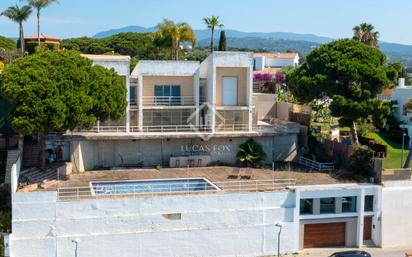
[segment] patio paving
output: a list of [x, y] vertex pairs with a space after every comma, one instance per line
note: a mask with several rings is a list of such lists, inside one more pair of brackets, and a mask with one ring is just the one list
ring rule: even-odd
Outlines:
[[[233, 182], [237, 180], [229, 177], [233, 170], [233, 167], [208, 167], [202, 168], [199, 167], [195, 168], [177, 168], [149, 169], [123, 170], [108, 170], [90, 171], [83, 173], [70, 175], [67, 181], [60, 182], [60, 187], [79, 187], [88, 186], [90, 181], [107, 181], [130, 180], [159, 179], [190, 178], [206, 178], [214, 183], [223, 182]], [[295, 179], [297, 185], [331, 184], [342, 183], [330, 175], [325, 173], [286, 171], [274, 171], [267, 169], [253, 169], [253, 176], [250, 181], [262, 180], [263, 181], [281, 179]]]

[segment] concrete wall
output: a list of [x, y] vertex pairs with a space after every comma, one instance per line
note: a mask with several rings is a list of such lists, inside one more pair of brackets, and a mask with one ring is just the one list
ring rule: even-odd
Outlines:
[[247, 72], [247, 68], [237, 67], [217, 67], [216, 70], [216, 105], [218, 106], [222, 105], [222, 82], [224, 77], [236, 77], [238, 80], [238, 106], [247, 106], [247, 87], [248, 81]]
[[148, 97], [154, 96], [154, 89], [155, 85], [180, 85], [181, 91], [181, 96], [187, 96], [194, 97], [194, 77], [192, 76], [184, 76], [186, 77], [180, 76], [173, 77], [169, 76], [144, 76], [143, 89], [143, 97], [145, 97], [150, 96]]
[[411, 220], [412, 206], [412, 202], [411, 198], [412, 192], [412, 183], [409, 181], [404, 183], [394, 184], [394, 186], [386, 186], [390, 183], [385, 183], [385, 187], [382, 188], [382, 218], [381, 222], [382, 232], [382, 247], [392, 247], [410, 245], [412, 241], [412, 224]]
[[[173, 156], [191, 155], [195, 154], [209, 155], [212, 163], [219, 162], [229, 164], [236, 164], [239, 145], [244, 143], [249, 138], [213, 138], [208, 141], [203, 141], [198, 137], [193, 139], [174, 139], [164, 140], [160, 139], [140, 140], [110, 140], [88, 141], [77, 141], [73, 142], [73, 153], [72, 157], [73, 167], [79, 171], [83, 171], [103, 167], [118, 166], [124, 164], [136, 164], [144, 160], [145, 166], [149, 167], [159, 165], [168, 166], [170, 157]], [[283, 160], [290, 161], [294, 159], [296, 155], [297, 145], [297, 134], [290, 134], [272, 137], [258, 137], [254, 138], [257, 142], [261, 144], [267, 156], [265, 163], [271, 164], [272, 158], [279, 161]]]
[[141, 256], [264, 256], [277, 254], [277, 232], [276, 223], [283, 223], [281, 252], [294, 252], [298, 250], [298, 239], [294, 234], [300, 224], [294, 218], [294, 193], [286, 191], [284, 192], [189, 196], [171, 196], [151, 198], [126, 198], [91, 200], [67, 202], [58, 202], [56, 192], [34, 193], [16, 193], [13, 198], [13, 233], [11, 239], [12, 257], [74, 257], [75, 245], [71, 240], [78, 240], [78, 256], [86, 257]]
[[264, 120], [268, 119], [269, 120], [276, 117], [276, 96], [277, 95], [273, 94], [254, 93], [253, 96], [253, 102], [255, 106], [255, 110], [257, 114], [257, 119], [260, 120]]
[[281, 67], [294, 66], [298, 64], [295, 59], [290, 59], [274, 58], [270, 58], [266, 57], [265, 60], [265, 66], [268, 67]]

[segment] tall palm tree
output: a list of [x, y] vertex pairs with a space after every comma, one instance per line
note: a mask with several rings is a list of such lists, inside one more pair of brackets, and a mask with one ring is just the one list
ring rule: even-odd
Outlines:
[[177, 23], [177, 24], [170, 20], [164, 18], [163, 22], [157, 25], [157, 36], [161, 37], [163, 42], [163, 46], [171, 48], [171, 59], [179, 60], [180, 42], [190, 41], [194, 47], [196, 40], [196, 36], [191, 26], [186, 23]]
[[354, 35], [353, 38], [354, 39], [366, 44], [372, 47], [378, 47], [379, 36], [380, 36], [379, 32], [375, 31], [375, 27], [373, 25], [365, 23], [363, 23], [359, 25], [354, 27], [353, 30]]
[[37, 29], [38, 45], [40, 45], [40, 20], [41, 10], [47, 7], [53, 3], [58, 3], [58, 0], [27, 0], [27, 1], [32, 8], [36, 10], [37, 22]]
[[32, 12], [32, 10], [30, 6], [24, 6], [20, 8], [17, 4], [16, 6], [12, 6], [7, 9], [0, 14], [4, 16], [5, 16], [11, 20], [19, 24], [19, 30], [20, 46], [22, 55], [24, 55], [25, 51], [24, 33], [23, 26], [23, 22], [27, 21], [27, 20]]
[[215, 28], [218, 27], [222, 28], [225, 26], [220, 22], [219, 17], [220, 16], [210, 16], [212, 17], [207, 17], [203, 18], [203, 20], [208, 29], [211, 30], [211, 42], [210, 44], [211, 52], [215, 51], [214, 50], [214, 36]]

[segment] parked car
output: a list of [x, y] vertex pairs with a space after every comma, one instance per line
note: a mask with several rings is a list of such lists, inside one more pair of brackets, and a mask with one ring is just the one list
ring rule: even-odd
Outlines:
[[331, 255], [330, 257], [373, 257], [370, 254], [364, 251], [347, 251], [345, 252], [338, 252]]

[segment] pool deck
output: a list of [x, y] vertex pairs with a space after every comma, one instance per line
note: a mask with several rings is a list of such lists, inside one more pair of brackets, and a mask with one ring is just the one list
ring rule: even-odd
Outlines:
[[[253, 192], [274, 191], [283, 190], [293, 186], [312, 185], [324, 185], [348, 183], [353, 181], [343, 181], [338, 179], [330, 174], [326, 173], [311, 172], [306, 170], [297, 170], [293, 171], [281, 170], [273, 171], [269, 169], [252, 169], [251, 178], [241, 177], [246, 174], [247, 169], [243, 168], [227, 167], [220, 167], [171, 168], [148, 169], [99, 170], [89, 171], [82, 173], [69, 175], [65, 179], [48, 181], [38, 184], [32, 184], [33, 188], [26, 187], [20, 192], [47, 191], [58, 191], [59, 197], [66, 196], [66, 200], [81, 199], [87, 199], [95, 197], [90, 189], [90, 182], [109, 182], [122, 181], [145, 180], [161, 180], [174, 179], [197, 178], [205, 178], [221, 189], [219, 193], [242, 192]], [[236, 178], [232, 176], [235, 169], [238, 170], [240, 175]], [[159, 194], [175, 194], [175, 192], [167, 192]], [[110, 197], [119, 197], [119, 195], [114, 195]], [[160, 195], [157, 193], [151, 193], [153, 194]]]
[[[233, 182], [238, 180], [245, 181], [245, 179], [234, 179], [230, 177], [234, 167], [210, 167], [198, 168], [164, 168], [159, 170], [155, 169], [118, 170], [108, 170], [90, 171], [83, 173], [70, 175], [67, 181], [63, 181], [59, 183], [59, 187], [80, 187], [89, 186], [89, 183], [93, 181], [111, 181], [134, 180], [168, 179], [191, 178], [205, 178], [214, 183], [223, 182]], [[262, 181], [281, 179], [296, 179], [296, 185], [302, 185], [331, 184], [342, 183], [326, 173], [306, 172], [282, 171], [273, 171], [266, 169], [253, 169], [253, 177], [248, 181], [253, 181], [257, 180]], [[246, 169], [241, 169], [240, 173], [242, 174]]]

